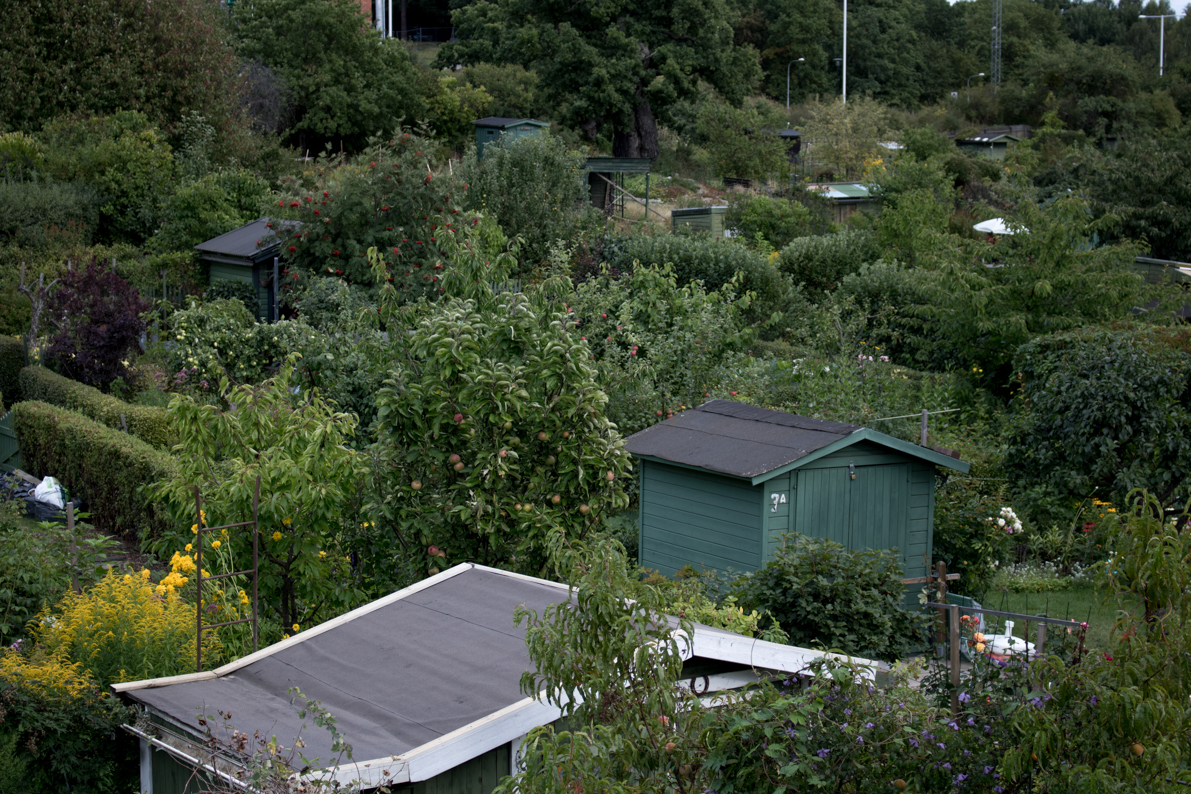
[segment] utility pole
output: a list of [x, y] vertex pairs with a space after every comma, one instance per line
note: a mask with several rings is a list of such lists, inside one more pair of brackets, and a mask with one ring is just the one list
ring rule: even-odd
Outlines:
[[1165, 18], [1177, 18], [1177, 14], [1161, 15], [1147, 15], [1141, 14], [1139, 18], [1147, 19], [1156, 18], [1160, 18], [1160, 44], [1159, 73], [1160, 77], [1164, 76], [1164, 28]]
[[[842, 70], [843, 74], [842, 87], [842, 104], [846, 104], [847, 82], [847, 0], [843, 0], [843, 47]], [[1000, 0], [996, 0], [999, 4]]]
[[806, 58], [798, 58], [788, 63], [787, 68], [787, 84], [786, 107], [788, 111], [790, 105], [790, 68], [794, 62], [804, 62]]
[[1000, 87], [1002, 74], [1001, 63], [1002, 0], [993, 0], [992, 21], [991, 62], [990, 71], [991, 81], [995, 88]]

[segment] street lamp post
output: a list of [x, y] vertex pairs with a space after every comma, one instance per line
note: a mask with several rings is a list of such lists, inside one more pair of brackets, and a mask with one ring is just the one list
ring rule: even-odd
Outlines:
[[790, 68], [794, 62], [804, 62], [806, 58], [798, 58], [788, 63], [787, 68], [787, 87], [786, 106], [788, 110], [790, 106]]
[[1164, 76], [1164, 24], [1165, 18], [1177, 18], [1177, 14], [1161, 15], [1145, 15], [1143, 14], [1138, 16], [1145, 19], [1156, 18], [1160, 18], [1160, 47], [1159, 70], [1160, 77]]
[[843, 0], [843, 47], [842, 70], [843, 74], [842, 85], [842, 99], [841, 104], [846, 104], [847, 82], [846, 78], [847, 72], [847, 0]]
[[985, 73], [977, 73], [979, 74], [971, 75], [967, 80], [967, 92], [966, 90], [967, 101], [970, 105], [970, 83], [972, 78], [977, 76], [981, 77], [985, 76]]

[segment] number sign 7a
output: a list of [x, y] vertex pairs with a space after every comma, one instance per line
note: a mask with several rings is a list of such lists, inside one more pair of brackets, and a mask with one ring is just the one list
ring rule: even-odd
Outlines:
[[770, 498], [772, 502], [771, 512], [777, 512], [779, 504], [787, 504], [787, 497], [785, 493], [779, 493], [775, 492], [770, 494]]

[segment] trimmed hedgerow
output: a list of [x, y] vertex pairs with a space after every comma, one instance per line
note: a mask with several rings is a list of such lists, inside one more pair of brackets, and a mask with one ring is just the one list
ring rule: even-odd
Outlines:
[[22, 399], [19, 379], [20, 371], [25, 365], [25, 355], [23, 341], [18, 337], [0, 337], [0, 405], [11, 406]]
[[42, 402], [26, 401], [14, 406], [14, 427], [26, 469], [43, 476], [51, 475], [59, 479], [72, 494], [83, 498], [97, 530], [131, 539], [140, 539], [158, 534], [168, 520], [166, 513], [140, 493], [141, 486], [174, 477], [175, 463], [167, 454], [128, 434], [109, 428], [78, 413]]
[[57, 374], [43, 367], [31, 366], [20, 370], [20, 392], [24, 400], [39, 401], [77, 412], [108, 427], [122, 430], [121, 415], [127, 423], [127, 432], [156, 448], [167, 449], [177, 442], [177, 433], [171, 428], [167, 410], [163, 408], [131, 404], [86, 385]]
[[865, 264], [875, 262], [880, 256], [880, 250], [874, 235], [866, 230], [846, 230], [836, 234], [796, 238], [782, 249], [777, 260], [777, 269], [797, 283], [803, 285], [807, 295], [816, 298], [837, 288], [845, 277], [857, 271]]

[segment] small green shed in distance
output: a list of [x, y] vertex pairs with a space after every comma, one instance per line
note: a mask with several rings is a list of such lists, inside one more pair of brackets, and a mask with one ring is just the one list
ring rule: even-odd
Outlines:
[[625, 446], [640, 462], [639, 563], [670, 576], [686, 565], [699, 569], [753, 571], [773, 556], [784, 533], [796, 532], [813, 538], [827, 538], [852, 549], [899, 549], [906, 578], [926, 576], [931, 563], [935, 474], [939, 467], [967, 473], [970, 465], [947, 454], [856, 425], [819, 420], [725, 400], [714, 400], [630, 436]]
[[499, 145], [503, 142], [539, 135], [543, 129], [549, 127], [549, 123], [530, 119], [520, 119], [497, 117], [489, 117], [471, 122], [475, 126], [477, 149], [477, 156], [482, 159], [486, 145]]
[[715, 237], [725, 237], [724, 219], [728, 206], [710, 206], [708, 207], [680, 208], [672, 209], [670, 213], [672, 229], [683, 227], [709, 232]]

